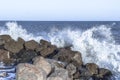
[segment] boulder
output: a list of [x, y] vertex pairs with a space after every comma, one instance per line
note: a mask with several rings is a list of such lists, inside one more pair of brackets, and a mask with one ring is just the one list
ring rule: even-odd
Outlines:
[[5, 43], [10, 41], [11, 40], [13, 39], [8, 35], [0, 35], [0, 45], [6, 44]]
[[37, 55], [37, 53], [35, 51], [31, 50], [21, 50], [19, 53], [15, 54], [15, 58], [18, 60], [16, 61], [22, 63], [25, 62], [32, 62], [32, 59], [36, 57]]
[[63, 79], [61, 80], [72, 80], [69, 78], [68, 71], [66, 69], [60, 68], [56, 68], [53, 73], [51, 73], [50, 77], [59, 77]]
[[32, 60], [34, 61], [33, 64], [38, 68], [42, 68], [47, 74], [48, 76], [50, 72], [51, 72], [52, 68], [50, 63], [44, 58], [40, 56], [36, 57]]
[[52, 44], [44, 40], [41, 40], [40, 43], [40, 47], [36, 48], [36, 51], [39, 52], [40, 55], [44, 57], [46, 57], [54, 54], [54, 52], [56, 48], [56, 46], [52, 45], [50, 45]]
[[16, 69], [16, 79], [19, 80], [46, 80], [46, 74], [43, 69], [39, 68], [39, 69], [33, 65], [31, 64], [26, 63], [22, 63], [18, 65]]
[[58, 61], [51, 59], [45, 59], [51, 64], [52, 68], [52, 69], [63, 68], [65, 68], [66, 64], [66, 63]]
[[53, 59], [64, 62], [67, 62], [68, 64], [71, 63], [78, 67], [79, 66], [81, 66], [83, 64], [81, 54], [79, 52], [73, 51], [69, 49], [62, 48], [62, 50], [61, 48], [55, 56], [53, 56]]
[[93, 63], [87, 63], [86, 66], [87, 69], [90, 73], [92, 75], [98, 74], [98, 65], [97, 65]]
[[25, 46], [26, 50], [30, 50], [29, 49], [31, 50], [35, 50], [38, 46], [39, 48], [39, 45], [36, 41], [32, 40], [25, 42]]
[[6, 42], [4, 46], [5, 49], [13, 53], [17, 53], [21, 50], [23, 49], [23, 41], [22, 43], [19, 39], [18, 41], [11, 40], [7, 42]]
[[105, 80], [109, 80], [109, 79], [112, 75], [111, 71], [107, 69], [101, 68], [99, 68], [99, 72], [98, 75], [93, 76], [94, 79], [100, 79]]
[[68, 64], [66, 68], [68, 71], [70, 77], [72, 77], [75, 72], [76, 74], [77, 69], [76, 68], [73, 64], [69, 63], [71, 64]]
[[0, 62], [7, 63], [5, 64], [9, 64], [13, 61], [12, 60], [10, 57], [10, 52], [2, 49], [0, 49]]

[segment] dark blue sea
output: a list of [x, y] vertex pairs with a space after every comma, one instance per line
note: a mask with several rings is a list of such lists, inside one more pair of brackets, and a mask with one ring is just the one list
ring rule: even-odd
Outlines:
[[[67, 46], [72, 45], [71, 48], [72, 50], [81, 52], [84, 63], [84, 64], [90, 62], [96, 63], [98, 65], [103, 68], [106, 68], [111, 70], [113, 74], [112, 80], [120, 80], [120, 22], [118, 21], [0, 21], [0, 35], [7, 34], [11, 35], [13, 39], [17, 40], [18, 37], [20, 37], [27, 41], [30, 40], [34, 39], [35, 40], [39, 43], [40, 39], [44, 39], [50, 42], [58, 47], [63, 47]], [[8, 79], [6, 78], [6, 80], [10, 80]]]

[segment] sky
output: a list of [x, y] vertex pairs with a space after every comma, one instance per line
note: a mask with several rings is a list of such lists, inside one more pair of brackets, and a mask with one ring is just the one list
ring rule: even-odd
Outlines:
[[0, 0], [0, 20], [24, 20], [41, 21], [120, 21], [120, 0]]

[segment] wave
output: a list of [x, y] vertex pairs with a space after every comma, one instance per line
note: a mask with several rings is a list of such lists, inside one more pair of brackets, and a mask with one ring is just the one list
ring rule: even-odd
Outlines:
[[[1, 27], [0, 31], [0, 35], [7, 34], [9, 34], [13, 39], [17, 40], [18, 37], [20, 37], [27, 41], [33, 39], [39, 42], [40, 39], [44, 39], [48, 40], [49, 41], [53, 44], [57, 46], [58, 47], [63, 47], [71, 45], [71, 48], [72, 50], [81, 52], [83, 59], [84, 63], [92, 62], [95, 63], [101, 67], [109, 69], [113, 72], [114, 76], [114, 79], [119, 80], [120, 78], [120, 46], [119, 44], [115, 44], [115, 40], [114, 39], [111, 31], [111, 27], [110, 26], [102, 25], [98, 26], [94, 26], [86, 30], [76, 29], [78, 30], [73, 30], [70, 28], [65, 29], [61, 30], [57, 29], [57, 27], [52, 28], [50, 32], [46, 32], [44, 33], [48, 34], [44, 36], [37, 36], [32, 33], [28, 33], [28, 31], [27, 30], [23, 28], [23, 26], [17, 24], [17, 22], [7, 22], [5, 26], [7, 27]], [[46, 38], [46, 36], [47, 36], [47, 39]]]

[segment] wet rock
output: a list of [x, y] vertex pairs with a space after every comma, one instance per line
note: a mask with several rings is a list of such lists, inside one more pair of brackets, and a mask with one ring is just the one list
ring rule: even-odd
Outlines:
[[33, 59], [34, 63], [33, 64], [38, 68], [42, 68], [47, 74], [47, 75], [51, 72], [52, 68], [50, 63], [48, 62], [47, 61], [45, 58], [39, 56]]
[[52, 45], [50, 45], [52, 44], [44, 40], [41, 40], [40, 43], [40, 47], [39, 47], [35, 50], [40, 53], [41, 56], [46, 57], [50, 55], [54, 54], [54, 52], [56, 48], [56, 46]]
[[39, 68], [39, 69], [34, 66], [35, 65], [24, 63], [22, 63], [17, 66], [17, 70], [15, 71], [17, 71], [16, 75], [16, 79], [19, 80], [46, 80], [46, 74], [43, 69]]
[[73, 79], [79, 79], [81, 74], [80, 73], [78, 70], [77, 72], [73, 74]]
[[87, 63], [86, 66], [87, 70], [89, 71], [91, 75], [98, 74], [98, 66], [96, 64], [92, 63]]
[[21, 62], [23, 63], [24, 62], [31, 62], [33, 58], [37, 56], [37, 53], [35, 51], [31, 50], [21, 50], [20, 52], [16, 54], [17, 63], [18, 62], [22, 63]]
[[55, 69], [53, 73], [51, 73], [50, 77], [59, 77], [63, 79], [61, 80], [72, 80], [69, 78], [68, 71], [62, 68], [58, 68], [56, 69]]
[[30, 49], [31, 50], [35, 50], [38, 46], [39, 48], [39, 45], [36, 41], [32, 40], [25, 42], [25, 47], [28, 51]]
[[81, 54], [75, 51], [70, 51], [72, 50], [68, 49], [63, 48], [62, 50], [61, 48], [55, 56], [53, 56], [53, 59], [55, 59], [59, 61], [66, 62], [69, 64], [70, 63], [72, 63], [76, 66], [81, 66], [83, 62], [82, 63], [82, 59]]
[[94, 75], [93, 78], [94, 79], [95, 79], [108, 80], [109, 80], [109, 79], [112, 74], [110, 70], [102, 68], [100, 68], [99, 71], [98, 75]]
[[17, 53], [21, 50], [23, 49], [23, 43], [19, 40], [17, 41], [11, 40], [7, 42], [6, 42], [4, 46], [5, 49], [13, 53]]
[[72, 77], [75, 72], [77, 71], [76, 67], [72, 64], [68, 64], [66, 68], [68, 71], [70, 77]]

